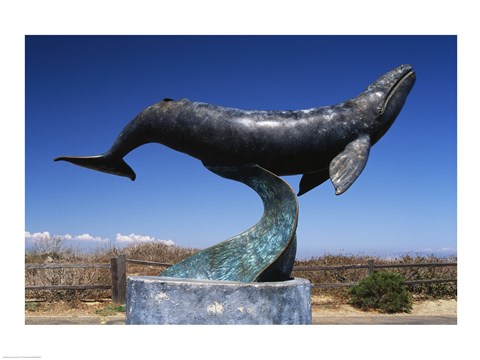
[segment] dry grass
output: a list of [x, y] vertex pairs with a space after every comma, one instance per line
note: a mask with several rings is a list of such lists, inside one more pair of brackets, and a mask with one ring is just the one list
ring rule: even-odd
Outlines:
[[[166, 263], [175, 263], [192, 254], [198, 250], [156, 243], [138, 243], [122, 248], [107, 246], [98, 249], [92, 253], [86, 253], [65, 248], [59, 239], [46, 238], [38, 240], [31, 251], [26, 252], [25, 263], [54, 263], [77, 264], [104, 263], [109, 265], [111, 257], [116, 257], [121, 254], [125, 254], [127, 258]], [[111, 275], [109, 269], [95, 268], [66, 268], [62, 269], [29, 269], [25, 271], [25, 286], [68, 285], [107, 285], [111, 283]], [[39, 299], [49, 301], [59, 301], [78, 302], [86, 299], [99, 301], [110, 297], [110, 290], [26, 290], [25, 299]], [[161, 267], [130, 264], [127, 267], [127, 275], [157, 275], [162, 269]]]
[[[410, 256], [406, 255], [393, 259], [385, 259], [363, 255], [336, 255], [326, 254], [326, 255], [305, 260], [296, 261], [296, 265], [307, 266], [330, 266], [363, 265], [367, 264], [369, 260], [374, 260], [375, 265], [394, 264], [405, 264], [434, 263], [445, 262], [445, 259], [440, 259], [434, 256]], [[314, 283], [356, 283], [368, 275], [368, 269], [347, 269], [345, 270], [317, 271], [313, 272], [299, 271], [294, 272], [294, 276], [305, 278]], [[392, 268], [387, 270], [402, 275], [406, 281], [424, 280], [431, 279], [457, 279], [457, 267], [413, 267], [411, 268]], [[438, 284], [425, 284], [410, 286], [409, 290], [413, 295], [427, 299], [451, 299], [456, 298], [457, 290], [457, 283], [440, 283]], [[326, 295], [341, 300], [349, 298], [347, 288], [334, 288], [332, 289], [313, 289], [313, 295]], [[457, 258], [451, 258], [447, 262], [456, 262]]]
[[[159, 243], [141, 243], [133, 244], [124, 248], [108, 247], [100, 248], [93, 253], [85, 253], [65, 248], [61, 240], [48, 238], [36, 244], [32, 251], [27, 252], [25, 256], [25, 263], [109, 263], [111, 258], [124, 253], [129, 259], [135, 259], [173, 264], [193, 254], [198, 250], [190, 248], [185, 248]], [[25, 270], [25, 285], [107, 285], [111, 283], [111, 277], [109, 269], [49, 269]], [[63, 290], [42, 290], [34, 291], [30, 290], [25, 293], [26, 299], [37, 299], [45, 302], [67, 302], [73, 306], [85, 301], [103, 301], [110, 298], [110, 290], [83, 290], [79, 291]], [[353, 269], [337, 271], [294, 272], [293, 276], [305, 278], [314, 283], [346, 283], [357, 282], [368, 274], [366, 269]], [[334, 266], [358, 264], [366, 264], [372, 257], [360, 255], [331, 255], [327, 254], [323, 256], [297, 261], [295, 265], [308, 266]], [[440, 278], [457, 278], [456, 267], [441, 267], [439, 268], [416, 268], [392, 269], [392, 271], [400, 273], [408, 280]], [[443, 284], [417, 285], [409, 289], [415, 296], [432, 299], [449, 299], [456, 298], [456, 283], [445, 283]], [[432, 256], [428, 257], [418, 256], [404, 256], [393, 260], [374, 258], [376, 264], [393, 263], [416, 263], [445, 261]], [[336, 289], [313, 289], [313, 296], [326, 296], [344, 304], [348, 298], [347, 287]], [[127, 275], [158, 275], [163, 267], [129, 264], [127, 268]]]

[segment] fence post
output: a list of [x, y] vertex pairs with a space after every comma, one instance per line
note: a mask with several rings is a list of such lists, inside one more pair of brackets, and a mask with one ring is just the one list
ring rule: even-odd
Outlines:
[[369, 276], [373, 274], [374, 272], [374, 260], [372, 259], [370, 260], [368, 260], [368, 274]]
[[126, 255], [120, 255], [117, 257], [111, 257], [111, 265], [112, 287], [112, 302], [119, 304], [125, 304], [126, 300]]

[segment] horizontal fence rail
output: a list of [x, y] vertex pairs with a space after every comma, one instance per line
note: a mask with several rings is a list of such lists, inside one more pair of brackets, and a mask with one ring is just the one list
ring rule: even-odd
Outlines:
[[94, 264], [96, 263], [84, 264], [38, 264], [33, 263], [29, 264], [26, 264], [25, 267], [26, 270], [41, 269], [51, 269], [72, 268], [107, 268], [109, 269], [111, 265], [106, 263], [100, 263]]
[[[88, 285], [58, 285], [36, 286], [25, 286], [25, 290], [111, 290], [113, 303], [125, 304], [126, 295], [126, 284], [127, 264], [133, 264], [149, 266], [168, 267], [174, 264], [140, 260], [138, 259], [127, 259], [125, 255], [120, 255], [117, 257], [112, 257], [110, 263], [70, 264], [25, 264], [25, 270], [31, 270], [89, 268], [109, 269], [111, 273], [111, 284], [107, 285], [96, 284]], [[301, 271], [305, 272], [316, 271], [336, 271], [360, 269], [367, 269], [370, 275], [377, 269], [402, 268], [427, 267], [448, 267], [457, 266], [457, 262], [446, 262], [424, 263], [407, 264], [403, 263], [395, 264], [375, 264], [373, 260], [369, 260], [367, 264], [358, 264], [335, 266], [294, 266], [292, 271], [297, 272]], [[424, 280], [406, 281], [405, 284], [411, 286], [421, 284], [450, 283], [457, 283], [457, 279], [428, 279]], [[353, 282], [343, 283], [313, 283], [312, 288], [333, 288], [352, 287], [358, 283]]]
[[443, 262], [440, 262], [436, 263], [425, 263], [405, 264], [388, 264], [374, 265], [375, 268], [395, 268], [414, 267], [446, 267], [457, 266], [457, 262], [449, 262], [441, 263]]
[[[370, 265], [366, 264], [361, 264], [359, 265], [353, 265], [331, 266], [294, 266], [292, 271], [322, 271], [335, 270], [337, 271], [353, 269], [367, 269], [371, 267]], [[427, 263], [405, 264], [387, 264], [373, 265], [374, 269], [385, 268], [394, 268], [417, 267], [442, 267], [457, 266], [457, 263], [451, 262], [446, 262], [444, 263]]]
[[293, 267], [293, 271], [327, 271], [332, 270], [336, 271], [354, 269], [366, 269], [370, 267], [367, 265], [343, 265], [341, 266], [295, 266]]
[[112, 286], [110, 285], [49, 285], [45, 286], [43, 285], [41, 286], [27, 286], [26, 285], [25, 290], [108, 290], [112, 288]]
[[154, 262], [150, 261], [146, 261], [134, 259], [127, 259], [125, 260], [129, 263], [142, 265], [155, 266], [169, 267], [173, 265], [174, 264], [164, 263]]
[[[405, 285], [410, 286], [424, 284], [444, 283], [455, 282], [456, 284], [457, 280], [455, 279], [430, 279], [426, 280], [405, 281]], [[349, 283], [316, 283], [312, 284], [312, 288], [334, 288], [351, 287], [357, 285], [357, 283], [353, 283], [351, 282]]]
[[[368, 274], [371, 275], [377, 269], [402, 268], [427, 267], [431, 268], [436, 267], [446, 267], [457, 266], [456, 262], [419, 263], [409, 264], [404, 263], [394, 264], [380, 264], [376, 265], [373, 260], [369, 260], [367, 264], [358, 264], [335, 266], [294, 266], [292, 271], [337, 271], [357, 269], [368, 269]], [[428, 279], [424, 280], [405, 281], [406, 286], [411, 286], [423, 284], [445, 283], [456, 282], [458, 281], [455, 279]], [[316, 283], [312, 284], [312, 288], [338, 288], [355, 286], [357, 283], [348, 282], [350, 283]]]

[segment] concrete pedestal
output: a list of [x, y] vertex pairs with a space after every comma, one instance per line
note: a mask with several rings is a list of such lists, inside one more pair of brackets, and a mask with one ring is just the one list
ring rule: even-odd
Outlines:
[[127, 281], [126, 324], [271, 324], [311, 324], [312, 320], [311, 309], [311, 283], [307, 280], [299, 278], [281, 282], [261, 282], [249, 283], [201, 280], [146, 276], [130, 276]]

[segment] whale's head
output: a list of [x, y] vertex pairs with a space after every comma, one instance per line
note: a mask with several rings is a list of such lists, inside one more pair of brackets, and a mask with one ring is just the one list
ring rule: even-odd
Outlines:
[[411, 65], [402, 65], [387, 73], [371, 84], [368, 87], [364, 93], [364, 98], [369, 104], [369, 108], [374, 112], [375, 124], [374, 123], [375, 132], [372, 136], [375, 143], [391, 126], [401, 110], [416, 80], [416, 76]]

